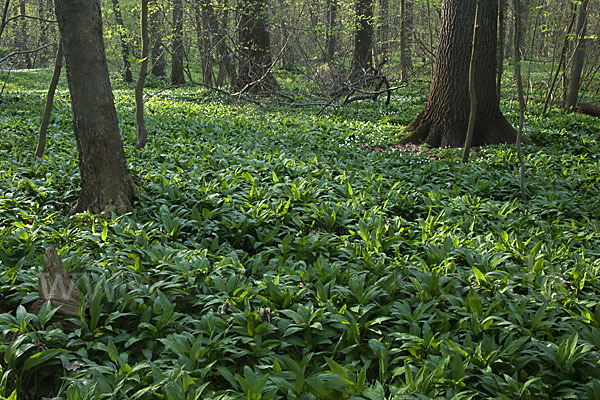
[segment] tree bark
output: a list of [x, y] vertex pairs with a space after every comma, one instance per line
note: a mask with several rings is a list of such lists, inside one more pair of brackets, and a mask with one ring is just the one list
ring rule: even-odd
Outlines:
[[578, 11], [575, 32], [575, 38], [576, 42], [573, 56], [573, 60], [568, 81], [568, 89], [565, 100], [565, 110], [570, 111], [577, 103], [579, 95], [579, 91], [581, 84], [581, 75], [583, 68], [585, 56], [585, 41], [587, 17], [587, 9], [589, 0], [582, 0], [579, 6]]
[[149, 4], [150, 36], [150, 40], [152, 44], [151, 57], [151, 74], [154, 76], [161, 77], [166, 75], [166, 67], [165, 50], [163, 47], [161, 35], [161, 23], [160, 11], [156, 0], [152, 0]]
[[242, 57], [241, 58], [237, 77], [235, 87], [238, 91], [267, 92], [279, 89], [279, 85], [271, 73], [272, 61], [270, 47], [270, 36], [267, 27], [267, 4], [266, 0], [241, 0], [238, 4], [240, 19], [239, 17], [238, 38]]
[[372, 53], [373, 31], [373, 0], [355, 0], [355, 19], [354, 42], [354, 49], [351, 64], [351, 76], [359, 76], [363, 74], [363, 71], [372, 66]]
[[140, 71], [135, 91], [136, 115], [136, 148], [141, 149], [145, 147], [147, 139], [147, 133], [144, 114], [143, 90], [147, 73], [149, 40], [148, 29], [148, 0], [141, 0], [140, 29], [142, 45], [142, 61], [140, 65]]
[[60, 39], [57, 52], [54, 69], [48, 91], [43, 115], [40, 127], [38, 142], [35, 152], [35, 157], [42, 157], [44, 153], [47, 140], [47, 130], [53, 105], [53, 101], [57, 85], [59, 80], [63, 62], [63, 51]]
[[185, 83], [185, 80], [183, 66], [183, 5], [182, 0], [173, 0], [173, 37], [172, 46], [171, 81], [172, 85], [180, 85]]
[[129, 60], [129, 47], [127, 33], [124, 25], [119, 3], [118, 4], [118, 0], [112, 0], [114, 14], [115, 14], [116, 25], [119, 35], [121, 43], [122, 51], [122, 55], [124, 70], [124, 82], [133, 82], [132, 74], [131, 69], [131, 64]]
[[79, 200], [70, 212], [72, 214], [89, 210], [94, 213], [107, 212], [125, 213], [132, 203], [135, 189], [127, 168], [123, 145], [119, 132], [118, 121], [107, 66], [103, 39], [100, 0], [55, 0], [55, 7], [62, 42], [73, 113], [73, 124], [79, 157], [79, 167], [81, 182], [81, 189]]
[[464, 148], [463, 151], [462, 161], [465, 165], [468, 161], [473, 136], [477, 109], [477, 101], [475, 81], [476, 65], [476, 55], [479, 43], [478, 42], [478, 34], [480, 22], [479, 15], [480, 4], [481, 0], [476, 0], [476, 8], [472, 41], [471, 53], [469, 67], [469, 79], [468, 83], [470, 106], [468, 123]]
[[[459, 147], [464, 145], [469, 113], [468, 77], [469, 59], [472, 44], [470, 40], [473, 30], [475, 11], [475, 2], [468, 0], [443, 0], [442, 9], [440, 36], [430, 93], [425, 108], [419, 115], [405, 130], [412, 133], [401, 142], [426, 143], [433, 147]], [[511, 142], [516, 140], [516, 132], [500, 111], [496, 90], [496, 68], [497, 2], [483, 1], [480, 8], [481, 22], [479, 33], [481, 46], [475, 52], [477, 97], [478, 102], [472, 146]]]

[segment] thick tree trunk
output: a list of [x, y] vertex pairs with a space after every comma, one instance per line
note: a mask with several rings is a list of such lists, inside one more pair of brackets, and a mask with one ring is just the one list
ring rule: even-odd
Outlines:
[[327, 0], [326, 5], [327, 9], [326, 14], [326, 26], [325, 49], [325, 53], [323, 58], [323, 62], [330, 63], [333, 61], [336, 48], [337, 37], [336, 32], [336, 24], [338, 5], [338, 0]]
[[172, 85], [177, 85], [184, 84], [185, 80], [183, 66], [183, 5], [182, 0], [173, 0], [173, 37], [172, 46], [171, 81]]
[[351, 76], [359, 76], [363, 74], [363, 70], [365, 70], [372, 66], [373, 21], [373, 0], [355, 0], [355, 20], [354, 43], [354, 50], [351, 65]]
[[267, 4], [266, 0], [241, 0], [238, 4], [240, 17], [238, 31], [238, 36], [242, 58], [240, 62], [235, 88], [239, 90], [257, 92], [273, 91], [279, 89], [277, 82], [270, 72], [272, 65], [272, 61], [270, 47], [270, 36], [268, 31], [266, 22], [267, 18]]
[[575, 40], [576, 40], [572, 63], [568, 83], [568, 89], [565, 100], [565, 110], [571, 110], [577, 103], [581, 81], [581, 75], [583, 68], [585, 56], [585, 40], [587, 16], [587, 9], [589, 0], [583, 0], [579, 6], [576, 24]]
[[133, 82], [132, 74], [131, 69], [131, 64], [129, 60], [129, 46], [128, 39], [123, 20], [118, 0], [112, 0], [114, 14], [115, 14], [116, 25], [119, 35], [121, 43], [122, 51], [122, 56], [124, 68], [124, 74], [123, 74], [125, 82]]
[[149, 4], [150, 36], [150, 40], [152, 44], [151, 55], [151, 74], [158, 77], [166, 75], [166, 65], [165, 50], [162, 43], [160, 10], [158, 8], [157, 0], [151, 0]]
[[[475, 11], [475, 2], [468, 0], [445, 0], [442, 5], [442, 14], [439, 44], [436, 56], [436, 62], [429, 97], [424, 110], [419, 115], [406, 129], [411, 134], [401, 142], [426, 143], [434, 147], [461, 147], [465, 141], [469, 115], [468, 74], [471, 45]], [[478, 102], [472, 146], [510, 142], [515, 142], [516, 132], [500, 111], [496, 90], [496, 60], [497, 2], [483, 1], [479, 10], [482, 23], [478, 33], [481, 45], [475, 55], [477, 96]]]
[[77, 143], [81, 184], [80, 198], [69, 214], [87, 211], [125, 213], [132, 203], [135, 189], [127, 168], [123, 145], [119, 132], [118, 121], [108, 73], [102, 31], [100, 0], [55, 0], [55, 6], [64, 53], [69, 88], [71, 96], [73, 116], [73, 126]]

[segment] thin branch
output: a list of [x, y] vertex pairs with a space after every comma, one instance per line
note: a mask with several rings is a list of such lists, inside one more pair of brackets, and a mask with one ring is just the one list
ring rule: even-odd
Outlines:
[[30, 50], [18, 51], [12, 52], [0, 59], [0, 63], [1, 63], [12, 57], [17, 55], [33, 53], [44, 49], [53, 45], [55, 43], [49, 43], [47, 44], [39, 47], [35, 49]]
[[7, 24], [12, 21], [16, 19], [23, 18], [28, 19], [32, 19], [44, 22], [51, 23], [57, 23], [57, 21], [55, 20], [50, 20], [38, 17], [28, 15], [20, 14], [10, 18], [5, 21], [5, 24]]

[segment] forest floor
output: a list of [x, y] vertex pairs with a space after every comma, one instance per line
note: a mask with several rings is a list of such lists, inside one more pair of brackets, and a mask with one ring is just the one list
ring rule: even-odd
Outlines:
[[[526, 133], [537, 144], [524, 147], [528, 201], [520, 200], [518, 163], [514, 144], [476, 149], [468, 165], [461, 164], [459, 149], [410, 148], [405, 151], [372, 151], [396, 143], [403, 128], [423, 107], [427, 91], [412, 86], [395, 93], [389, 106], [367, 101], [327, 108], [317, 117], [320, 107], [288, 107], [263, 98], [260, 106], [194, 87], [162, 91], [147, 102], [148, 147], [141, 152], [134, 149], [135, 121], [132, 88], [119, 87], [115, 94], [129, 166], [139, 191], [133, 210], [123, 216], [82, 214], [65, 217], [78, 195], [77, 151], [72, 133], [69, 99], [63, 83], [56, 100], [46, 155], [37, 161], [33, 157], [49, 74], [45, 71], [15, 73], [2, 95], [0, 111], [0, 400], [18, 392], [19, 398], [118, 399], [341, 399], [600, 398], [600, 146], [593, 139], [600, 130], [600, 120], [553, 109], [542, 119], [537, 105], [530, 103], [525, 123]], [[38, 297], [38, 281], [46, 245], [54, 244], [87, 304], [71, 331], [49, 322], [48, 310], [38, 317], [26, 311]], [[507, 117], [516, 124], [516, 102], [502, 102]]]

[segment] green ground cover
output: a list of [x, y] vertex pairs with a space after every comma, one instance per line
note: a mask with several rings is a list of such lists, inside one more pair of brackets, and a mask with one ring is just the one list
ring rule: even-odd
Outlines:
[[[555, 110], [541, 120], [532, 104], [526, 119], [527, 133], [537, 144], [525, 147], [529, 201], [519, 198], [518, 163], [513, 145], [477, 149], [467, 166], [460, 164], [460, 150], [447, 149], [417, 153], [371, 151], [374, 146], [394, 143], [425, 102], [426, 91], [411, 88], [395, 93], [390, 106], [365, 102], [329, 109], [316, 118], [319, 108], [291, 108], [270, 104], [260, 107], [194, 88], [167, 90], [151, 98], [147, 104], [150, 141], [144, 152], [134, 151], [133, 92], [124, 86], [115, 91], [129, 165], [140, 190], [134, 207], [128, 215], [65, 215], [78, 196], [77, 154], [71, 131], [69, 98], [63, 87], [56, 101], [46, 157], [32, 160], [43, 102], [46, 72], [14, 73], [16, 81], [5, 89], [0, 110], [0, 398], [15, 398], [118, 399], [367, 399], [600, 398], [600, 224], [600, 147], [592, 140], [600, 128], [599, 120]], [[69, 331], [49, 322], [48, 310], [36, 317], [26, 310], [38, 297], [38, 278], [47, 244], [55, 245], [89, 306]], [[514, 123], [517, 105], [506, 102], [503, 109]]]

